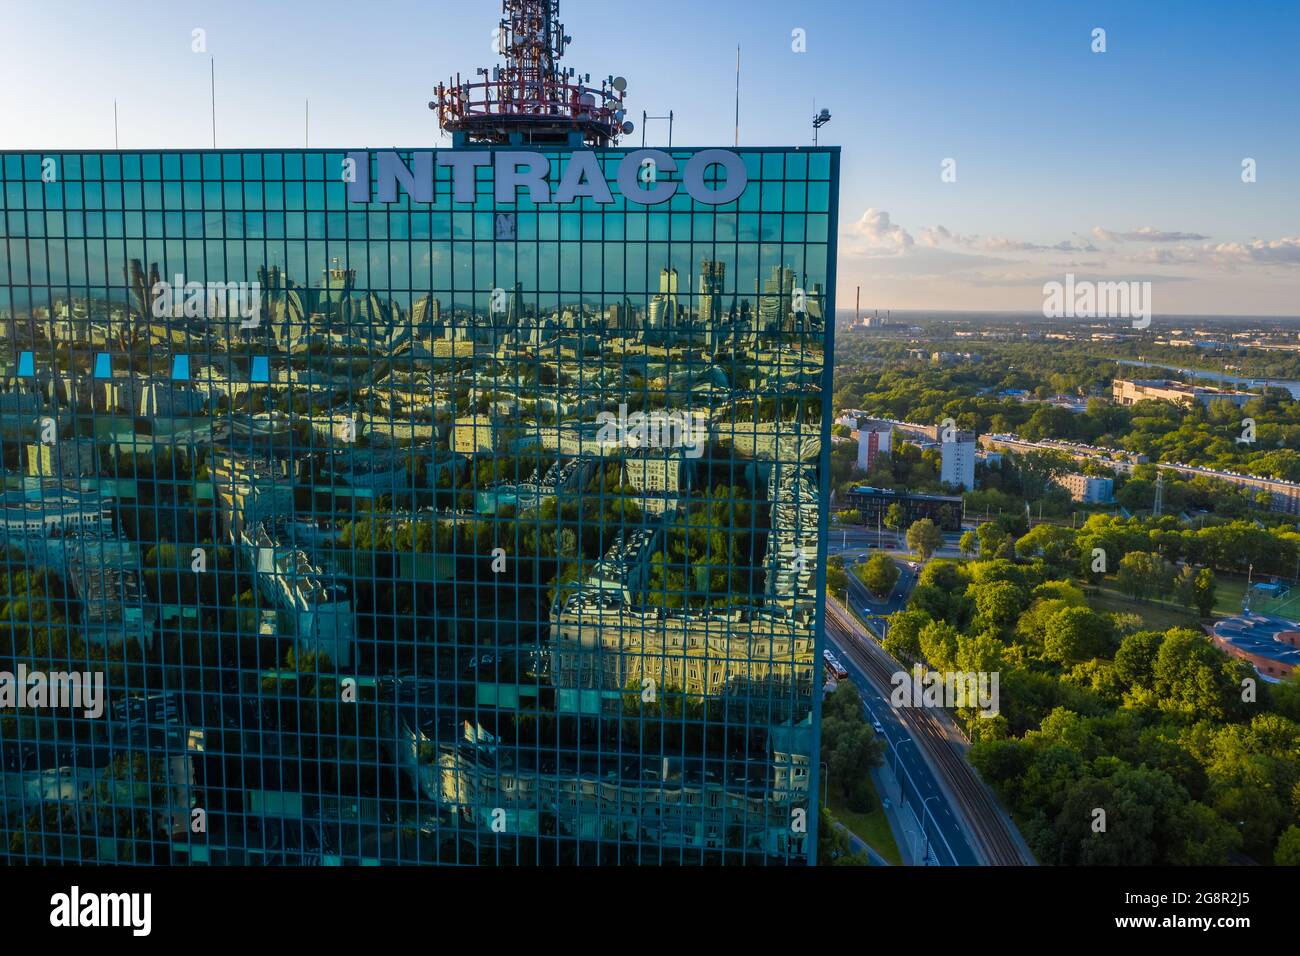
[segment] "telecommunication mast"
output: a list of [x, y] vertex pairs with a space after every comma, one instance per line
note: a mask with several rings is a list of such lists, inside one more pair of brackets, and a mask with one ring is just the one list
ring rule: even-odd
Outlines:
[[496, 50], [507, 58], [504, 65], [477, 69], [475, 80], [463, 79], [459, 73], [447, 83], [438, 85], [429, 107], [437, 112], [440, 127], [452, 134], [454, 144], [554, 144], [608, 146], [616, 144], [619, 136], [633, 132], [633, 124], [625, 119], [624, 100], [626, 79], [611, 75], [593, 87], [590, 76], [559, 65], [570, 39], [559, 20], [559, 0], [502, 0], [502, 17], [494, 33]]

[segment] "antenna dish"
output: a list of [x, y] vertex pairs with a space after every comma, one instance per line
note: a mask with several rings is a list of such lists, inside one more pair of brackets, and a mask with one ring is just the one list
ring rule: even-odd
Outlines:
[[613, 88], [620, 93], [625, 91], [627, 87], [627, 82], [625, 78], [621, 76], [613, 78], [612, 84]]

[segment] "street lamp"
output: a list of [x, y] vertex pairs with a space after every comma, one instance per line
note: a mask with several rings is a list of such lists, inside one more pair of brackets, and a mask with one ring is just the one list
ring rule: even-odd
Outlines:
[[814, 146], [818, 145], [818, 132], [820, 128], [830, 121], [831, 115], [828, 109], [823, 108], [820, 112], [815, 115], [812, 122], [814, 130]]
[[938, 800], [940, 795], [936, 794], [923, 800], [923, 808], [921, 825], [922, 829], [925, 834], [926, 847], [925, 854], [922, 861], [923, 865], [928, 858], [930, 850], [929, 843], [928, 834], [925, 830], [924, 823], [924, 816], [927, 810], [929, 800]]
[[[896, 779], [898, 777], [899, 767], [901, 756], [901, 748], [903, 744], [910, 743], [915, 743], [910, 736], [894, 744], [895, 766], [894, 771]], [[901, 788], [901, 780], [900, 782], [900, 790]]]

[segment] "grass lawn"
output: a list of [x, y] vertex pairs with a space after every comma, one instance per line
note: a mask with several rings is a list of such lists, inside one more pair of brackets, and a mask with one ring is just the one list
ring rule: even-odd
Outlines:
[[[1088, 595], [1088, 604], [1099, 613], [1135, 613], [1142, 617], [1149, 628], [1163, 631], [1171, 627], [1189, 627], [1200, 630], [1201, 623], [1194, 613], [1188, 613], [1181, 606], [1165, 601], [1136, 602], [1113, 587], [1108, 580], [1097, 593]], [[1242, 602], [1246, 587], [1246, 577], [1218, 573], [1216, 577], [1214, 617], [1236, 616], [1242, 613]], [[1300, 594], [1293, 591], [1292, 596], [1280, 601], [1267, 599], [1257, 594], [1251, 606], [1252, 611], [1291, 617], [1300, 616]]]
[[871, 847], [892, 865], [902, 866], [902, 859], [893, 837], [892, 831], [872, 781], [868, 777], [868, 784], [873, 794], [877, 809], [867, 814], [855, 813], [844, 804], [844, 798], [834, 786], [829, 787], [829, 802], [827, 808], [833, 818], [837, 820]]
[[1098, 613], [1131, 613], [1139, 615], [1144, 621], [1148, 629], [1163, 631], [1173, 627], [1200, 629], [1200, 624], [1195, 614], [1171, 603], [1156, 601], [1138, 602], [1110, 587], [1102, 586], [1098, 592], [1089, 594], [1087, 600], [1090, 607]]
[[[1224, 616], [1234, 616], [1240, 614], [1246, 585], [1246, 578], [1242, 576], [1231, 576], [1216, 572], [1216, 585], [1214, 614]], [[1265, 608], [1262, 605], [1256, 608], [1261, 611]]]
[[[1246, 587], [1246, 576], [1231, 576], [1218, 573], [1216, 577], [1217, 586], [1216, 593], [1215, 615], [1236, 616], [1242, 612], [1242, 603]], [[1289, 597], [1280, 600], [1268, 599], [1257, 591], [1252, 601], [1250, 610], [1266, 614], [1278, 614], [1282, 616], [1293, 616], [1300, 612], [1300, 601], [1295, 599], [1300, 596], [1300, 592], [1293, 588]], [[1267, 581], [1271, 578], [1256, 576], [1255, 583]], [[1290, 582], [1283, 578], [1283, 583], [1290, 586]]]

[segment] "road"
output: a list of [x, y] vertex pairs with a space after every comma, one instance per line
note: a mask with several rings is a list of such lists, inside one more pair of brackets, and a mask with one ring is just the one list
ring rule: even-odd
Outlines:
[[962, 823], [954, 811], [934, 772], [915, 743], [910, 729], [872, 681], [865, 676], [870, 666], [862, 661], [862, 653], [851, 633], [831, 610], [831, 603], [828, 599], [826, 633], [840, 662], [859, 691], [869, 716], [882, 725], [889, 744], [888, 763], [903, 786], [903, 799], [923, 821], [934, 855], [942, 865], [980, 865], [983, 861], [973, 850]]
[[[898, 557], [906, 557], [908, 552], [902, 535], [886, 530], [879, 533], [874, 529], [850, 525], [833, 525], [828, 531], [828, 555], [841, 555], [847, 564], [858, 557], [868, 557], [881, 549]], [[962, 533], [948, 532], [943, 535], [943, 544], [935, 553], [936, 557], [956, 558], [960, 556], [958, 543]]]
[[[904, 670], [836, 600], [826, 598], [826, 637], [842, 651], [841, 661], [861, 690], [867, 709], [884, 727], [895, 757], [904, 768], [905, 794], [927, 810], [919, 813], [942, 864], [975, 865], [984, 862], [995, 865], [1023, 866], [1031, 861], [1008, 816], [968, 762], [958, 742], [957, 731], [945, 717], [926, 708], [890, 708], [887, 695], [894, 674]], [[918, 759], [908, 762], [911, 753]]]
[[[892, 708], [887, 701], [893, 674], [904, 670], [841, 604], [828, 596], [826, 608], [826, 636], [861, 693], [868, 712], [880, 722], [890, 743], [891, 765], [899, 767], [896, 774], [903, 783], [904, 797], [923, 819], [924, 828], [939, 862], [946, 865], [1022, 865], [1032, 862], [1007, 815], [965, 759], [958, 734], [945, 715], [937, 715], [924, 708]], [[849, 599], [875, 627], [885, 616], [904, 607], [916, 582], [916, 572], [900, 561], [901, 578], [888, 601], [876, 601], [851, 572]]]
[[878, 618], [883, 619], [894, 613], [905, 609], [915, 586], [919, 572], [915, 570], [905, 561], [896, 561], [900, 570], [900, 575], [893, 592], [887, 600], [881, 601], [875, 598], [857, 575], [852, 573], [851, 566], [846, 564], [848, 575], [848, 597], [855, 610], [863, 615], [865, 619]]

